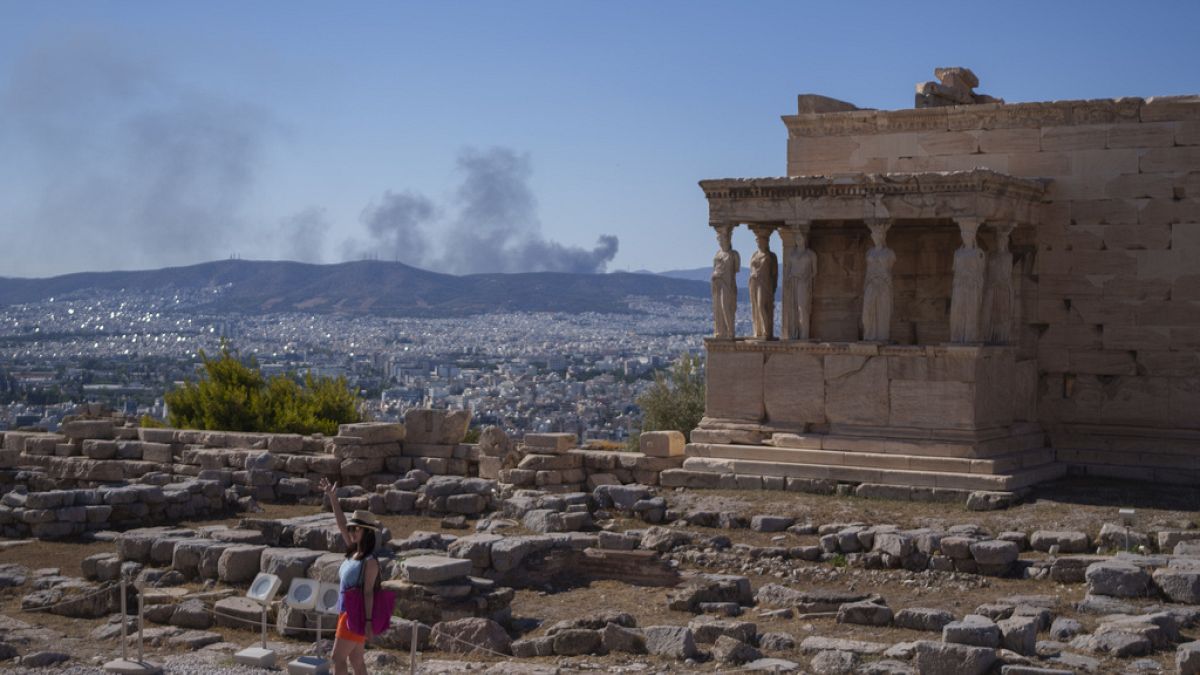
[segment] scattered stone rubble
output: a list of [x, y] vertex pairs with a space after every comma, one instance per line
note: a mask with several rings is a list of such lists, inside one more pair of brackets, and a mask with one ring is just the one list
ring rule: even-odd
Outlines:
[[[114, 543], [114, 550], [86, 558], [81, 579], [0, 566], [0, 586], [20, 589], [22, 606], [80, 618], [112, 617], [119, 607], [117, 579], [130, 579], [147, 589], [148, 643], [202, 651], [222, 640], [213, 627], [254, 628], [261, 610], [240, 592], [260, 571], [277, 574], [285, 586], [296, 577], [335, 582], [345, 545], [329, 511], [284, 520], [245, 516], [237, 526], [172, 527], [172, 520], [205, 516], [254, 500], [304, 500], [316, 506], [319, 477], [344, 477], [361, 461], [384, 470], [338, 488], [343, 509], [368, 509], [380, 515], [442, 515], [474, 521], [474, 533], [416, 532], [399, 540], [380, 532], [385, 584], [399, 595], [397, 621], [377, 642], [382, 648], [408, 649], [414, 629], [421, 649], [457, 654], [582, 658], [619, 654], [732, 667], [798, 669], [801, 654], [817, 672], [1046, 672], [1099, 669], [1118, 660], [1158, 657], [1174, 649], [1179, 672], [1197, 672], [1198, 647], [1188, 639], [1200, 614], [1200, 530], [1142, 531], [1107, 523], [1094, 538], [1083, 532], [1039, 530], [990, 533], [973, 524], [907, 530], [888, 524], [810, 522], [784, 514], [675, 509], [667, 486], [622, 482], [676, 461], [679, 443], [668, 435], [643, 440], [644, 453], [602, 453], [574, 448], [570, 435], [539, 434], [519, 445], [490, 430], [479, 449], [459, 454], [445, 416], [421, 414], [402, 425], [352, 425], [305, 457], [306, 438], [270, 437], [256, 448], [173, 448], [183, 440], [240, 445], [252, 439], [161, 430], [150, 441], [180, 451], [178, 467], [141, 474], [138, 483], [12, 490], [0, 500], [7, 533], [45, 537], [87, 534]], [[1086, 584], [1087, 596], [1073, 607], [1043, 596], [1002, 597], [964, 613], [928, 606], [893, 606], [883, 595], [861, 590], [816, 590], [802, 582], [814, 570], [902, 576], [928, 584], [994, 577], [1049, 579], [1062, 584]], [[597, 579], [671, 588], [665, 609], [680, 613], [681, 625], [641, 625], [637, 616], [599, 610], [534, 631], [511, 613], [516, 589], [565, 589]], [[763, 618], [825, 616], [844, 626], [908, 629], [937, 637], [896, 644], [763, 632], [749, 613]], [[332, 630], [331, 619], [275, 602], [268, 613], [277, 635], [306, 641], [317, 626]], [[474, 455], [482, 472], [489, 457], [497, 478], [434, 474]], [[771, 545], [734, 544], [722, 532], [743, 529], [772, 536]], [[121, 632], [117, 618], [95, 628], [93, 638], [107, 641]], [[36, 486], [57, 485], [47, 472], [34, 470]], [[62, 534], [34, 527], [61, 522], [71, 524]], [[29, 523], [29, 512], [53, 513], [55, 519]], [[749, 574], [776, 577], [776, 583], [751, 584]], [[628, 518], [646, 523], [644, 528], [621, 529]], [[332, 473], [309, 472], [313, 466], [327, 466]]]

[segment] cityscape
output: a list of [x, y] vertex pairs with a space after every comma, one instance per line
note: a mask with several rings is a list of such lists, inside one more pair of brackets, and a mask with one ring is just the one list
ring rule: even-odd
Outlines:
[[389, 318], [295, 313], [232, 315], [194, 309], [222, 290], [209, 288], [152, 292], [89, 292], [0, 308], [0, 429], [37, 428], [55, 431], [64, 415], [81, 403], [98, 403], [131, 417], [167, 418], [163, 394], [179, 382], [196, 377], [201, 350], [212, 357], [226, 344], [244, 359], [253, 359], [266, 376], [285, 373], [341, 377], [359, 394], [365, 416], [376, 421], [400, 420], [408, 407], [471, 409], [474, 425], [498, 424], [509, 433], [572, 432], [582, 440], [625, 442], [640, 426], [637, 398], [653, 383], [654, 374], [685, 353], [700, 354], [704, 336], [711, 332], [710, 306], [699, 298], [681, 298], [673, 302], [643, 298], [630, 302], [636, 313], [494, 313], [458, 318]]

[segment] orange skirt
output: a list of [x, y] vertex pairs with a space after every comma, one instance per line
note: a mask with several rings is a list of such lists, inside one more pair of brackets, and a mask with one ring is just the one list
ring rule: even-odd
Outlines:
[[348, 626], [348, 620], [346, 612], [342, 612], [339, 617], [335, 633], [335, 638], [361, 643], [365, 643], [365, 635], [353, 632]]

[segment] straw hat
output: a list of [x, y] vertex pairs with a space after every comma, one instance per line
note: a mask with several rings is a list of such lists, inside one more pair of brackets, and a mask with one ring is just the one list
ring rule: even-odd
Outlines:
[[378, 531], [381, 527], [380, 521], [370, 512], [366, 510], [355, 510], [348, 522], [348, 526], [353, 527], [360, 527]]

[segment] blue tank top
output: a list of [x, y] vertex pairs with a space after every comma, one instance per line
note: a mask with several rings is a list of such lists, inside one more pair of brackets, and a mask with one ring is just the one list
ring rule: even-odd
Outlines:
[[344, 611], [343, 607], [344, 597], [346, 590], [359, 587], [363, 582], [363, 575], [365, 575], [365, 559], [359, 560], [348, 558], [342, 562], [339, 568], [339, 580], [340, 584], [338, 604], [337, 609], [339, 612]]

